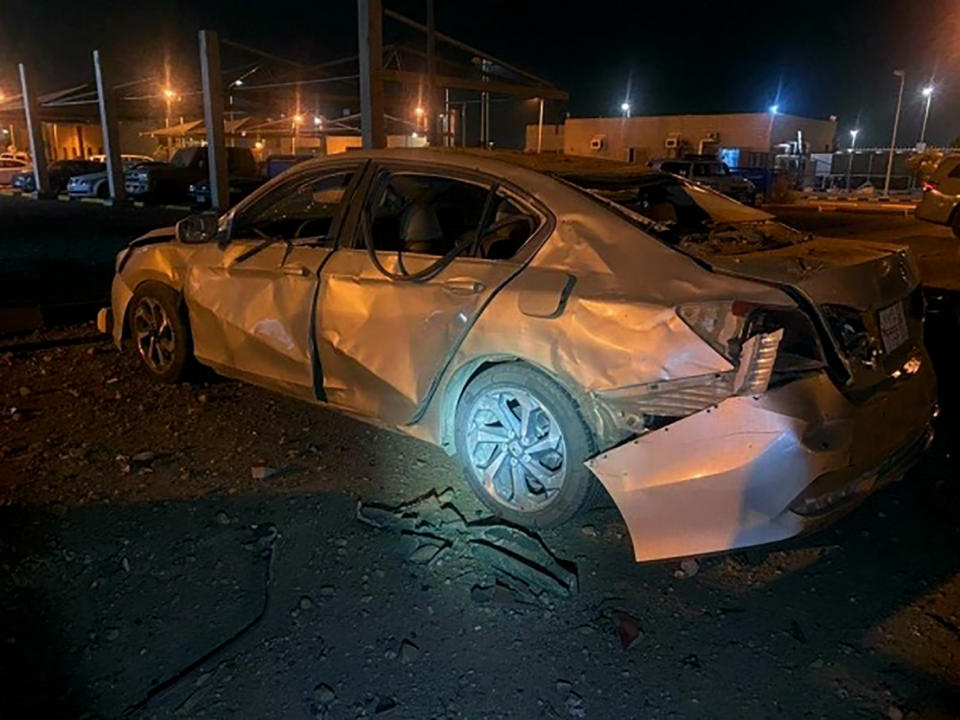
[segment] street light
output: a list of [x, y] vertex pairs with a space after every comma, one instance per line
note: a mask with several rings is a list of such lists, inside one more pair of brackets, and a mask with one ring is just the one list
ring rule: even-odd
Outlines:
[[905, 78], [905, 70], [899, 69], [892, 74], [900, 79], [899, 89], [891, 142], [888, 155], [888, 160], [885, 179], [883, 197], [889, 198], [889, 189], [891, 178], [895, 147], [900, 115]]
[[769, 116], [767, 140], [768, 149], [772, 149], [773, 145], [773, 131], [775, 118], [779, 113], [779, 105], [775, 103], [769, 106], [768, 111]]
[[851, 186], [852, 165], [854, 156], [853, 154], [857, 136], [859, 132], [859, 129], [851, 129], [850, 131], [851, 141], [848, 163], [846, 188], [849, 193]]
[[[165, 101], [166, 110], [165, 117], [165, 127], [170, 128], [171, 105], [176, 96], [176, 91], [169, 87], [165, 87], [162, 91]], [[172, 138], [169, 134], [166, 139], [167, 151], [168, 156], [170, 155], [172, 148]]]
[[626, 118], [629, 118], [630, 116], [631, 107], [629, 102], [626, 101], [621, 104], [621, 110]]
[[920, 136], [919, 143], [923, 144], [925, 140], [925, 135], [930, 108], [933, 92], [934, 94], [934, 88], [932, 85], [928, 85], [922, 89], [921, 93], [926, 99], [923, 119]]
[[318, 126], [322, 126], [323, 122], [323, 118], [322, 117], [318, 115], [319, 116], [314, 116], [313, 122], [315, 126], [320, 127]]

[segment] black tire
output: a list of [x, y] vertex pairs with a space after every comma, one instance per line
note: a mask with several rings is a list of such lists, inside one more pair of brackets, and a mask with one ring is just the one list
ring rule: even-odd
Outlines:
[[[583, 463], [596, 452], [595, 440], [568, 392], [544, 373], [522, 363], [504, 363], [485, 370], [470, 381], [460, 399], [457, 407], [454, 432], [457, 451], [466, 480], [482, 503], [495, 515], [518, 525], [530, 528], [550, 528], [563, 524], [594, 503], [600, 485]], [[487, 491], [472, 462], [468, 450], [468, 433], [471, 420], [480, 399], [489, 393], [515, 389], [530, 395], [552, 416], [560, 430], [565, 446], [562, 482], [556, 495], [541, 508], [521, 510], [513, 508]]]
[[960, 240], [960, 210], [955, 210], [953, 214], [952, 221], [950, 226], [953, 233]]
[[[186, 309], [178, 292], [168, 286], [158, 282], [148, 281], [139, 285], [130, 301], [127, 316], [129, 335], [133, 349], [146, 373], [151, 377], [163, 383], [176, 383], [185, 378], [193, 365], [192, 338], [189, 327]], [[142, 339], [142, 333], [149, 330], [146, 315], [156, 316], [156, 307], [162, 309], [167, 322], [158, 324], [165, 329], [154, 334], [154, 345]], [[157, 363], [158, 344], [163, 341], [163, 357], [169, 356], [169, 362]]]
[[96, 197], [100, 199], [107, 199], [110, 197], [109, 186], [109, 181], [103, 181], [97, 186], [96, 193]]

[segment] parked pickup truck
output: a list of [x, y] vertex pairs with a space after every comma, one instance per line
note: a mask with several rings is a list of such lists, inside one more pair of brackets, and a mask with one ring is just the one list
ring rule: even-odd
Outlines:
[[[134, 199], [171, 203], [188, 202], [190, 185], [208, 177], [207, 147], [194, 146], [179, 149], [168, 163], [152, 163], [139, 166], [125, 174], [125, 186], [128, 196]], [[257, 176], [257, 164], [252, 152], [249, 148], [227, 147], [228, 173], [232, 176]]]

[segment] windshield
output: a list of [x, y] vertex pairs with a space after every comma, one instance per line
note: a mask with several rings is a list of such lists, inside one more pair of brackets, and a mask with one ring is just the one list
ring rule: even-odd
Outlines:
[[610, 173], [590, 175], [564, 175], [566, 180], [626, 211], [627, 217], [638, 215], [652, 222], [643, 224], [644, 229], [667, 243], [696, 254], [735, 254], [776, 248], [804, 241], [806, 235], [774, 221], [772, 215], [736, 202], [714, 191], [679, 178], [658, 173]]
[[190, 166], [193, 162], [194, 158], [198, 151], [197, 147], [192, 147], [190, 148], [182, 148], [175, 153], [170, 162], [174, 167], [183, 168]]

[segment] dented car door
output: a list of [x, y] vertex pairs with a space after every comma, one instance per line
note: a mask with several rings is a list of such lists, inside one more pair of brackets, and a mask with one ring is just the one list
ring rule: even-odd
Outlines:
[[213, 243], [194, 254], [187, 273], [184, 293], [188, 307], [196, 357], [226, 375], [250, 379], [307, 399], [316, 399], [319, 382], [314, 349], [313, 322], [318, 272], [333, 251], [342, 215], [353, 186], [358, 164], [333, 169], [325, 168], [322, 174], [299, 174], [264, 197], [242, 207], [234, 221], [230, 241], [225, 250]]
[[518, 250], [544, 221], [504, 192], [492, 179], [457, 176], [444, 171], [398, 170], [374, 181], [354, 234], [354, 248], [338, 250], [321, 271], [317, 306], [316, 333], [326, 399], [348, 410], [395, 426], [414, 421], [453, 354], [491, 297], [523, 266]]

